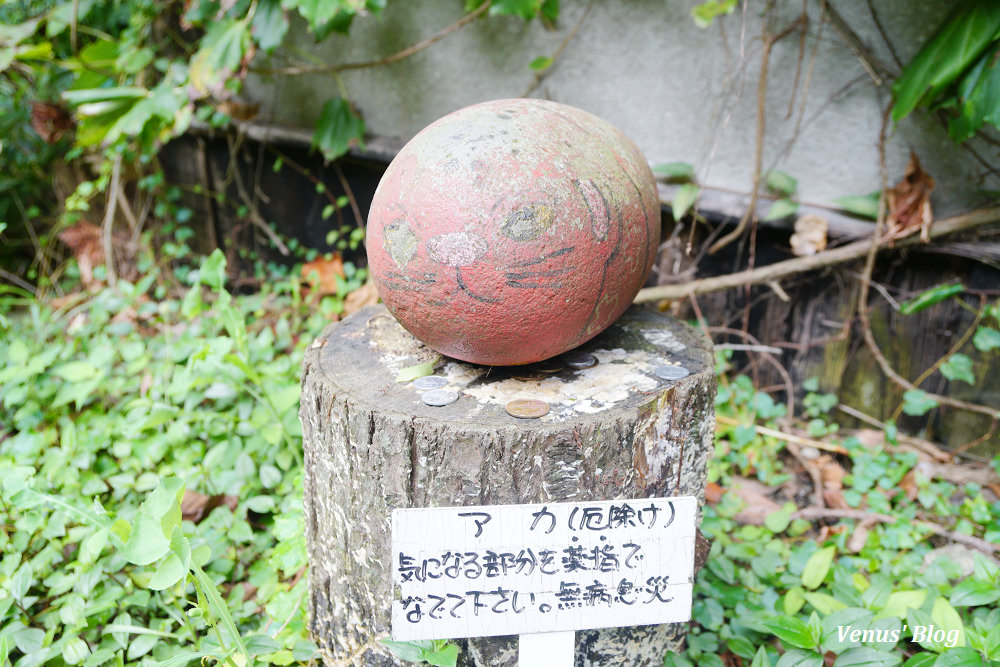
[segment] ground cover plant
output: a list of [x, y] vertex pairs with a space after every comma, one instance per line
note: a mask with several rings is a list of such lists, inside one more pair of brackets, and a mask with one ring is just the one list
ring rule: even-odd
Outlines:
[[[226, 289], [225, 261], [218, 251], [184, 274], [185, 291], [172, 291], [151, 261], [138, 281], [46, 304], [8, 288], [0, 303], [0, 481], [3, 530], [0, 534], [0, 661], [16, 665], [189, 664], [294, 664], [319, 660], [306, 631], [306, 565], [301, 503], [301, 441], [297, 417], [298, 373], [303, 349], [343, 307], [345, 293], [360, 284], [364, 273], [352, 271], [340, 294], [317, 300], [303, 296], [301, 281], [285, 271], [255, 293], [233, 297]], [[810, 393], [800, 420], [804, 441], [824, 448], [813, 451], [782, 439], [786, 409], [719, 360], [719, 427], [702, 530], [715, 544], [697, 580], [692, 628], [684, 655], [666, 655], [664, 665], [1000, 665], [1000, 568], [982, 552], [1000, 542], [1000, 510], [993, 470], [964, 470], [962, 474], [981, 483], [956, 481], [955, 472], [890, 430], [840, 434], [834, 418], [835, 396]], [[453, 646], [397, 645], [403, 658], [454, 665]], [[957, 542], [965, 556], [937, 549]], [[816, 512], [816, 490], [825, 497], [825, 511]], [[914, 626], [939, 630], [914, 638]], [[879, 630], [863, 641], [852, 630]], [[819, 487], [812, 487], [808, 471], [818, 471]]]

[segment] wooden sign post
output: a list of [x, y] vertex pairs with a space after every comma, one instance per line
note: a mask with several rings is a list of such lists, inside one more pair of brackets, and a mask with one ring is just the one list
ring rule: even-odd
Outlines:
[[[328, 667], [403, 667], [380, 640], [392, 634], [392, 601], [414, 597], [401, 618], [411, 633], [431, 627], [438, 637], [460, 637], [459, 624], [512, 633], [457, 639], [459, 667], [514, 667], [533, 659], [543, 667], [559, 667], [541, 651], [572, 640], [537, 634], [575, 631], [575, 667], [659, 667], [665, 652], [681, 648], [687, 625], [662, 620], [687, 617], [679, 592], [663, 590], [649, 578], [669, 574], [668, 586], [689, 580], [690, 564], [667, 571], [646, 570], [650, 546], [630, 559], [624, 547], [644, 536], [666, 535], [693, 517], [694, 506], [674, 498], [675, 522], [660, 532], [667, 508], [658, 509], [652, 533], [644, 527], [653, 519], [647, 500], [604, 501], [609, 498], [636, 499], [704, 496], [707, 461], [713, 449], [715, 378], [711, 345], [690, 327], [658, 311], [635, 307], [577, 352], [592, 358], [589, 364], [569, 356], [529, 367], [502, 368], [477, 366], [442, 358], [412, 337], [380, 306], [368, 307], [334, 325], [309, 346], [304, 362], [301, 411], [305, 466], [304, 493], [309, 570], [310, 629]], [[393, 511], [414, 509], [413, 529], [407, 513], [399, 539], [420, 548], [402, 551], [428, 570], [427, 581], [394, 582], [399, 563], [392, 542]], [[575, 522], [588, 507], [618, 508], [613, 529], [585, 530], [555, 509], [562, 501], [576, 503]], [[427, 363], [457, 401], [430, 401], [421, 382], [398, 382], [402, 369]], [[563, 569], [564, 548], [613, 546], [618, 565], [608, 555], [595, 572], [592, 561], [575, 559], [570, 572]], [[455, 576], [454, 558], [439, 565], [431, 560], [456, 551], [476, 553], [482, 577]], [[475, 538], [475, 519], [456, 515], [486, 506], [491, 518]], [[557, 517], [550, 534], [547, 515], [531, 531], [531, 513], [541, 510], [542, 504]], [[548, 412], [529, 415], [515, 408], [522, 399], [547, 405]], [[620, 512], [624, 502], [635, 512], [634, 527]], [[445, 597], [444, 607], [429, 598], [415, 607], [423, 593]], [[579, 594], [562, 590], [562, 583], [579, 585]], [[540, 550], [556, 551], [544, 565]], [[462, 558], [459, 571], [476, 571]], [[528, 551], [536, 558], [532, 575]]]
[[519, 635], [519, 667], [573, 667], [575, 630], [682, 622], [691, 619], [697, 498], [685, 497], [567, 503], [404, 509], [392, 513], [392, 571], [400, 595], [392, 602], [392, 632], [396, 641]]

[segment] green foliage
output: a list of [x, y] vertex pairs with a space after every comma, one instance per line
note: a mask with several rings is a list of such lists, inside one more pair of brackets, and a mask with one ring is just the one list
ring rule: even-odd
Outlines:
[[458, 647], [443, 640], [433, 640], [402, 642], [387, 640], [381, 642], [400, 660], [416, 663], [424, 663], [444, 667], [455, 667], [459, 652]]
[[870, 220], [877, 220], [881, 191], [877, 191], [866, 195], [849, 195], [836, 198], [831, 201], [848, 213]]
[[928, 289], [913, 299], [905, 302], [900, 307], [900, 313], [904, 315], [909, 315], [923, 310], [931, 306], [963, 293], [965, 290], [964, 285], [960, 283], [949, 284], [941, 285]]
[[677, 190], [671, 204], [672, 208], [672, 214], [675, 220], [679, 220], [683, 218], [697, 201], [701, 191], [698, 185], [687, 183], [680, 186]]
[[1000, 5], [990, 0], [965, 0], [957, 4], [946, 20], [905, 67], [893, 86], [893, 119], [898, 122], [920, 106], [947, 108], [952, 112], [949, 129], [953, 140], [962, 141], [968, 138], [986, 122], [1000, 128], [1000, 62], [996, 56], [1000, 51]]
[[[304, 347], [328, 321], [328, 305], [310, 309], [298, 297], [297, 283], [275, 282], [258, 296], [232, 297], [225, 289], [225, 260], [217, 251], [191, 273], [185, 298], [153, 300], [157, 274], [95, 294], [83, 307], [67, 312], [7, 295], [0, 297], [0, 355], [9, 362], [0, 370], [0, 476], [4, 555], [0, 565], [0, 649], [18, 667], [45, 664], [189, 664], [206, 657], [219, 664], [287, 664], [312, 660], [317, 650], [305, 633], [306, 562], [301, 504], [301, 437], [297, 414], [299, 390], [298, 371]], [[180, 503], [187, 490], [226, 500], [194, 521], [182, 516]]]
[[695, 172], [693, 167], [690, 163], [682, 162], [672, 162], [656, 165], [651, 170], [656, 174], [664, 176], [667, 182], [682, 183], [693, 183], [695, 180]]
[[319, 148], [325, 159], [332, 160], [347, 152], [348, 148], [353, 144], [363, 145], [363, 138], [365, 127], [364, 122], [353, 112], [348, 101], [339, 97], [334, 97], [326, 102], [321, 112], [313, 138], [313, 148]]
[[698, 27], [703, 29], [709, 27], [715, 19], [720, 16], [732, 14], [735, 10], [737, 6], [737, 0], [705, 0], [691, 9], [691, 15], [695, 23]]
[[[667, 665], [717, 665], [718, 655], [729, 652], [747, 664], [795, 667], [806, 665], [990, 665], [1000, 657], [1000, 568], [981, 554], [973, 552], [974, 571], [966, 573], [949, 557], [934, 558], [928, 529], [920, 523], [929, 516], [934, 522], [994, 543], [1000, 538], [1000, 502], [987, 502], [974, 484], [962, 487], [921, 475], [916, 454], [890, 451], [883, 445], [866, 445], [853, 436], [838, 442], [849, 453], [839, 459], [849, 472], [843, 479], [843, 497], [851, 507], [895, 516], [896, 522], [871, 525], [863, 543], [854, 545], [855, 521], [846, 518], [831, 528], [823, 543], [811, 525], [794, 517], [788, 504], [768, 516], [761, 525], [744, 525], [733, 519], [745, 506], [736, 493], [724, 492], [719, 503], [706, 505], [701, 530], [714, 542], [707, 564], [696, 578], [692, 626], [684, 653], [666, 660]], [[709, 463], [709, 479], [727, 490], [734, 475], [752, 476], [774, 487], [787, 478], [779, 462], [784, 443], [753, 430], [754, 423], [777, 429], [781, 405], [763, 399], [745, 376], [725, 376], [727, 351], [720, 354], [717, 412], [720, 418], [715, 456]], [[805, 418], [829, 420], [836, 396], [819, 393], [818, 381], [806, 381]], [[909, 473], [917, 486], [916, 501], [909, 500], [899, 483]], [[936, 637], [914, 636], [914, 625], [941, 631]], [[871, 631], [851, 637], [850, 630]]]
[[791, 199], [797, 190], [797, 179], [784, 172], [777, 170], [770, 170], [765, 177], [765, 187], [771, 192], [781, 197], [772, 204], [763, 219], [767, 221], [776, 220], [794, 215], [798, 210], [799, 204]]

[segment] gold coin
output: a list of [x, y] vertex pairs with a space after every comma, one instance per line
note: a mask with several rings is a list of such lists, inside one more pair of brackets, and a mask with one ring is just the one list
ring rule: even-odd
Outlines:
[[513, 417], [525, 419], [533, 419], [541, 417], [548, 413], [550, 409], [549, 404], [543, 401], [534, 399], [516, 399], [507, 403], [505, 407], [507, 413]]

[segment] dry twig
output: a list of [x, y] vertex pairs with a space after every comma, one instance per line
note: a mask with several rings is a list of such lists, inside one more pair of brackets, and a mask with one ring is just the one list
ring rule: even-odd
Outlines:
[[[886, 247], [877, 235], [871, 238], [812, 255], [779, 262], [755, 269], [716, 277], [701, 279], [682, 284], [651, 287], [640, 290], [634, 301], [639, 303], [670, 299], [680, 299], [696, 294], [708, 293], [773, 281], [787, 276], [828, 267], [853, 260], [864, 258], [873, 246], [876, 252]], [[930, 229], [930, 238], [934, 239], [1000, 221], [1000, 206], [978, 210], [935, 222]], [[907, 237], [894, 244], [897, 249], [920, 243], [918, 237]]]

